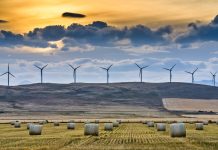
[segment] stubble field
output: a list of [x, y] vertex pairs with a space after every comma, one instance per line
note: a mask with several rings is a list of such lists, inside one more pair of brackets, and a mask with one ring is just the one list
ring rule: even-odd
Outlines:
[[76, 123], [76, 130], [67, 130], [66, 123], [61, 123], [60, 126], [54, 127], [53, 123], [44, 124], [43, 127], [42, 135], [30, 136], [26, 128], [26, 124], [22, 124], [21, 128], [15, 128], [9, 124], [0, 124], [0, 144], [1, 150], [8, 150], [19, 149], [26, 150], [30, 149], [45, 150], [78, 150], [90, 150], [99, 149], [103, 150], [116, 149], [125, 150], [127, 149], [132, 150], [136, 149], [163, 150], [203, 150], [207, 149], [210, 150], [218, 150], [218, 125], [214, 124], [210, 124], [205, 127], [203, 131], [197, 131], [194, 124], [186, 124], [187, 132], [187, 138], [171, 138], [169, 135], [169, 125], [167, 125], [167, 132], [157, 132], [155, 128], [148, 128], [145, 124], [139, 123], [123, 123], [112, 131], [104, 131], [104, 124], [100, 122], [100, 132], [99, 136], [84, 136], [84, 123]]

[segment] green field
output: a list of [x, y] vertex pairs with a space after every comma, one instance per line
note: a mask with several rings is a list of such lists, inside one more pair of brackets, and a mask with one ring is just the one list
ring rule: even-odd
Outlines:
[[169, 125], [166, 132], [158, 132], [153, 128], [148, 128], [146, 125], [138, 123], [122, 123], [118, 128], [114, 128], [113, 132], [105, 131], [103, 130], [104, 124], [100, 124], [100, 136], [83, 136], [83, 123], [76, 123], [76, 130], [67, 130], [65, 122], [59, 125], [61, 126], [55, 127], [51, 123], [43, 126], [43, 131], [42, 135], [34, 136], [30, 136], [26, 128], [26, 124], [22, 124], [22, 128], [15, 128], [8, 124], [0, 124], [0, 149], [2, 150], [21, 149], [19, 150], [33, 149], [52, 150], [85, 149], [89, 150], [100, 149], [127, 149], [131, 150], [136, 149], [143, 149], [156, 150], [160, 149], [173, 150], [192, 150], [199, 149], [218, 150], [218, 125], [212, 124], [205, 126], [205, 130], [201, 131], [196, 131], [194, 125], [195, 124], [186, 124], [187, 130], [187, 138], [171, 138], [169, 135]]

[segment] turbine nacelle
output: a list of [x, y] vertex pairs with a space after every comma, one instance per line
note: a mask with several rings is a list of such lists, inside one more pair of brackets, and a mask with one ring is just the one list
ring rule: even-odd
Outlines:
[[106, 68], [104, 67], [99, 67], [102, 69], [107, 71], [107, 85], [109, 82], [109, 71], [113, 65], [114, 64], [110, 65], [110, 66]]
[[216, 76], [217, 72], [214, 73], [210, 72], [213, 77], [212, 82], [213, 80], [213, 85], [216, 86]]
[[102, 67], [99, 67], [104, 70], [109, 71], [110, 69], [113, 65], [110, 65], [110, 66], [106, 68]]
[[10, 85], [10, 76], [14, 77], [15, 79], [15, 77], [10, 71], [10, 65], [8, 63], [8, 71], [4, 73], [1, 75], [0, 76], [3, 76], [7, 74], [8, 76], [8, 88]]
[[40, 66], [35, 65], [33, 65], [41, 71], [41, 85], [43, 82], [43, 71], [48, 65], [48, 64], [42, 67], [38, 67]]
[[184, 71], [187, 73], [192, 75], [192, 83], [194, 83], [194, 75], [198, 69], [197, 66], [196, 69], [192, 72], [188, 71]]
[[82, 66], [75, 67], [70, 64], [67, 64], [73, 69], [73, 73], [74, 83], [76, 83], [76, 73], [77, 69], [78, 69]]
[[142, 67], [136, 63], [135, 64], [139, 69], [140, 71], [139, 72], [140, 82], [142, 83], [143, 69], [147, 68], [148, 67], [150, 66], [144, 66]]
[[164, 68], [162, 69], [166, 70], [170, 72], [170, 84], [172, 81], [172, 72], [174, 68], [176, 65], [175, 63], [171, 68]]

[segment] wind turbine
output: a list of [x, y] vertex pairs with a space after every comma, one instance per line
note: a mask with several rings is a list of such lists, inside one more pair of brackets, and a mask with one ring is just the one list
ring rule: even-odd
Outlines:
[[40, 66], [35, 65], [33, 65], [41, 71], [41, 85], [43, 82], [43, 71], [48, 65], [48, 64], [42, 67], [38, 67]]
[[162, 68], [170, 72], [170, 84], [172, 81], [172, 72], [174, 68], [176, 65], [177, 64], [174, 65], [170, 68]]
[[0, 76], [2, 76], [6, 74], [7, 74], [8, 78], [8, 88], [10, 85], [10, 75], [15, 78], [15, 77], [10, 71], [10, 67], [8, 63], [8, 71], [4, 73], [1, 75]]
[[139, 69], [139, 73], [140, 81], [142, 84], [143, 73], [143, 69], [147, 68], [148, 67], [150, 66], [146, 66], [140, 67], [136, 62], [135, 64]]
[[214, 74], [211, 72], [210, 72], [213, 78], [212, 82], [213, 80], [213, 85], [216, 86], [216, 76], [217, 72], [214, 73]]
[[199, 69], [197, 67], [193, 72], [185, 71], [187, 73], [192, 75], [192, 83], [194, 83], [194, 76], [195, 72]]
[[77, 69], [81, 67], [82, 66], [74, 67], [72, 65], [68, 64], [73, 70], [73, 73], [74, 83], [76, 83], [76, 73]]
[[107, 68], [101, 67], [100, 68], [107, 71], [107, 85], [109, 82], [109, 72], [110, 68], [114, 65], [111, 65]]

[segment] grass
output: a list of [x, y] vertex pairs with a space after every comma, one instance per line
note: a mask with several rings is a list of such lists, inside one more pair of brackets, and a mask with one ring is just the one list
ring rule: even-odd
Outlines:
[[145, 125], [138, 123], [124, 123], [119, 126], [112, 131], [104, 131], [104, 124], [100, 124], [100, 136], [84, 136], [83, 123], [76, 123], [76, 130], [67, 130], [67, 124], [61, 122], [60, 126], [54, 127], [52, 123], [43, 126], [43, 130], [42, 135], [36, 136], [29, 136], [28, 131], [26, 128], [26, 124], [22, 124], [21, 128], [15, 128], [8, 124], [0, 124], [0, 144], [1, 150], [11, 150], [15, 149], [24, 150], [32, 149], [43, 150], [71, 150], [69, 149], [78, 150], [91, 150], [98, 149], [102, 150], [107, 149], [114, 149], [137, 150], [141, 149], [158, 150], [206, 150], [204, 149], [213, 150], [218, 150], [218, 125], [214, 124], [211, 124], [205, 127], [203, 131], [195, 131], [195, 124], [186, 124], [187, 128], [187, 138], [171, 138], [169, 135], [169, 125], [166, 132], [157, 132], [155, 128], [149, 128]]

